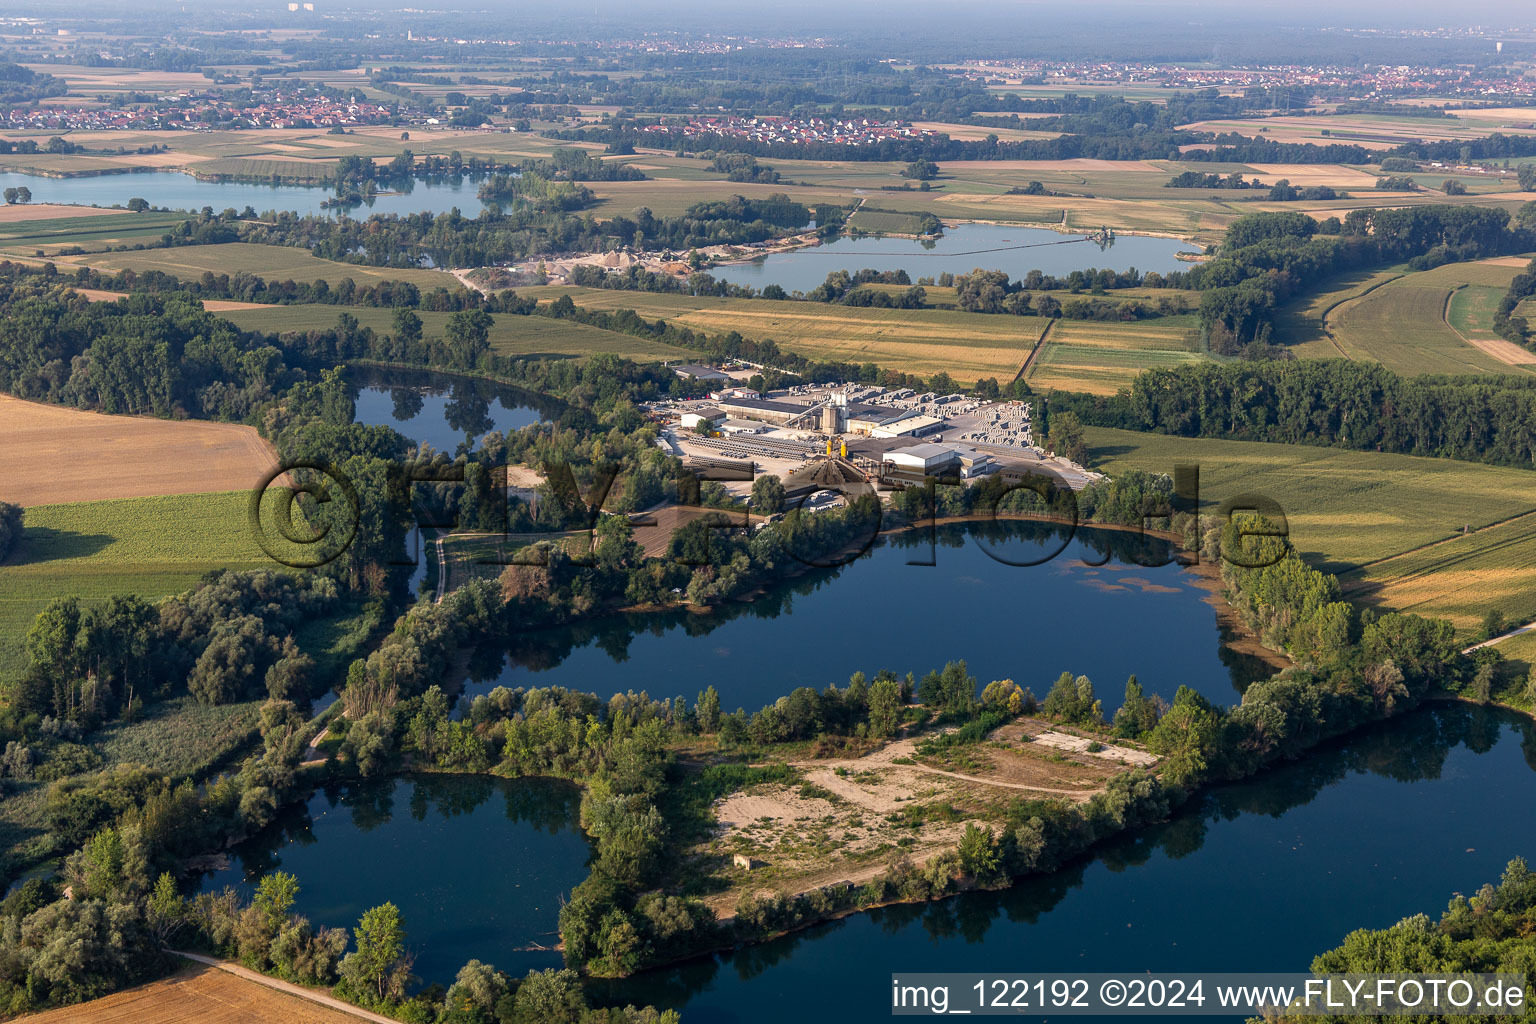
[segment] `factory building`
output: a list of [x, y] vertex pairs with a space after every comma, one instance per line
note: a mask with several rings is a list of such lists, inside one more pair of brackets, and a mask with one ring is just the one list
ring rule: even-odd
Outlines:
[[942, 430], [946, 424], [944, 420], [907, 410], [895, 410], [877, 407], [865, 407], [858, 412], [850, 411], [847, 420], [847, 428], [851, 433], [878, 438], [916, 437]]
[[955, 445], [952, 449], [960, 461], [962, 478], [969, 479], [997, 472], [1001, 467], [1001, 463], [991, 455], [971, 447]]
[[720, 382], [727, 383], [732, 380], [728, 375], [722, 372], [705, 366], [693, 364], [685, 364], [673, 367], [674, 372], [680, 377], [711, 382]]
[[952, 448], [938, 443], [922, 443], [909, 448], [892, 450], [884, 453], [882, 477], [918, 482], [927, 477], [958, 476], [962, 474], [963, 466], [961, 456]]
[[715, 429], [726, 435], [752, 435], [765, 433], [773, 429], [769, 424], [757, 421], [744, 420], [732, 418], [727, 418], [717, 424]]
[[805, 415], [812, 408], [805, 405], [764, 399], [730, 398], [719, 402], [719, 407], [732, 418], [756, 420], [782, 426]]

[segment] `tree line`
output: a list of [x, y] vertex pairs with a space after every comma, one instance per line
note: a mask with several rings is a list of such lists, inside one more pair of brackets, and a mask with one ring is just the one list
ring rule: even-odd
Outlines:
[[1053, 394], [1052, 414], [1072, 409], [1086, 423], [1174, 435], [1331, 446], [1529, 466], [1536, 460], [1536, 444], [1527, 425], [1536, 420], [1536, 385], [1514, 376], [1401, 376], [1380, 365], [1338, 360], [1306, 360], [1287, 362], [1207, 364], [1145, 371], [1134, 380], [1128, 393], [1109, 398]]
[[1509, 288], [1496, 307], [1493, 317], [1493, 329], [1502, 337], [1517, 344], [1526, 345], [1530, 342], [1530, 331], [1527, 317], [1517, 314], [1516, 309], [1522, 301], [1536, 294], [1536, 260], [1534, 260], [1512, 280]]

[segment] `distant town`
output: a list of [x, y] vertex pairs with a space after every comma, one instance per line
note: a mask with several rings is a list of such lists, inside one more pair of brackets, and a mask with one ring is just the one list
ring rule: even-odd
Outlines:
[[1460, 66], [1416, 65], [1261, 65], [1237, 67], [1194, 67], [1180, 64], [1100, 61], [998, 60], [969, 62], [957, 70], [968, 79], [994, 87], [1013, 85], [1146, 85], [1172, 89], [1297, 87], [1320, 93], [1346, 92], [1355, 97], [1385, 99], [1412, 95], [1513, 97], [1536, 95], [1536, 80], [1508, 67], [1479, 68]]
[[257, 102], [237, 103], [217, 92], [187, 93], [166, 97], [154, 104], [98, 108], [51, 106], [9, 109], [0, 114], [0, 128], [15, 130], [207, 130], [214, 127], [263, 128], [273, 129], [342, 127], [393, 123], [397, 115], [392, 108], [357, 98], [340, 100], [302, 89], [287, 93], [276, 93]]
[[851, 145], [867, 145], [890, 139], [907, 139], [933, 137], [938, 132], [917, 128], [905, 121], [864, 118], [808, 119], [778, 116], [754, 117], [698, 117], [682, 122], [659, 123], [639, 128], [642, 133], [690, 137], [717, 136], [769, 143], [826, 143]]

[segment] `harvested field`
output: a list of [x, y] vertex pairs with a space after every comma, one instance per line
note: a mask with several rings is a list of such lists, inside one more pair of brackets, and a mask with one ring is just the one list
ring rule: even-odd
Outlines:
[[121, 216], [127, 211], [94, 208], [62, 204], [8, 204], [0, 206], [0, 224], [12, 224], [54, 220], [65, 218], [97, 216]]
[[1288, 180], [1296, 187], [1328, 186], [1338, 189], [1374, 189], [1378, 175], [1369, 171], [1346, 165], [1299, 165], [1277, 164], [1251, 164], [1252, 171], [1268, 185], [1282, 179]]
[[26, 506], [130, 497], [240, 490], [254, 487], [277, 462], [271, 448], [252, 428], [241, 425], [109, 415], [26, 401], [0, 395], [0, 433], [7, 441], [0, 449], [0, 499]]
[[261, 1024], [357, 1024], [359, 1018], [343, 1011], [331, 1009], [213, 967], [194, 964], [167, 978], [125, 990], [81, 1005], [52, 1010], [25, 1018], [36, 1024]]

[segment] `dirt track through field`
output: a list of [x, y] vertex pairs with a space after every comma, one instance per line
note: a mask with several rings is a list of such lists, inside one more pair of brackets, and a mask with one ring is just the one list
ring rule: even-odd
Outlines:
[[108, 415], [0, 396], [0, 499], [25, 506], [121, 498], [236, 491], [255, 487], [277, 463], [273, 450], [252, 428], [240, 425]]

